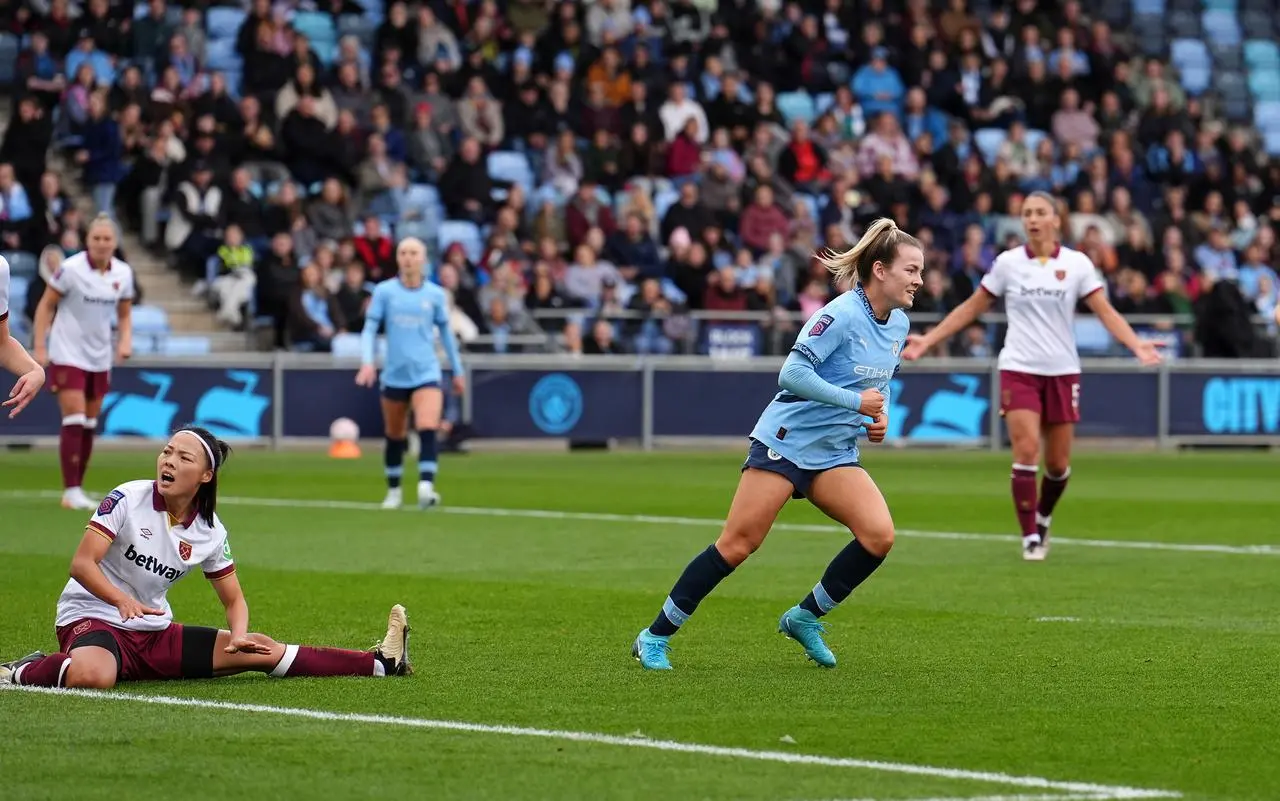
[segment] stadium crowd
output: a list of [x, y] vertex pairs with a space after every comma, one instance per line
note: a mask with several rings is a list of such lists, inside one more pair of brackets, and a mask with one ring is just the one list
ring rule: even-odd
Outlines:
[[[1032, 190], [1050, 190], [1062, 198], [1065, 240], [1095, 262], [1117, 307], [1129, 315], [1195, 314], [1195, 336], [1206, 355], [1269, 355], [1251, 320], [1276, 329], [1280, 164], [1253, 123], [1254, 106], [1196, 72], [1170, 42], [1122, 33], [1130, 1], [930, 0], [596, 0], [592, 2], [338, 0], [179, 7], [157, 0], [135, 7], [117, 0], [23, 0], [0, 7], [0, 26], [20, 39], [15, 110], [0, 151], [0, 231], [4, 249], [39, 254], [43, 270], [79, 246], [84, 220], [47, 164], [50, 148], [63, 151], [100, 209], [111, 211], [193, 283], [229, 328], [271, 320], [277, 347], [328, 351], [336, 335], [360, 330], [372, 283], [393, 274], [394, 240], [412, 234], [427, 241], [460, 338], [500, 352], [550, 345], [570, 353], [669, 352], [697, 346], [697, 324], [687, 310], [753, 315], [769, 349], [785, 350], [799, 320], [839, 291], [811, 255], [819, 247], [845, 248], [874, 216], [889, 215], [925, 242], [930, 272], [915, 314], [945, 313], [972, 293], [997, 253], [1019, 241], [1021, 199]], [[976, 327], [949, 345], [952, 354], [988, 355], [994, 344], [987, 328]], [[1228, 70], [1231, 50], [1214, 44], [1214, 70]], [[1236, 42], [1235, 68], [1256, 56]]]

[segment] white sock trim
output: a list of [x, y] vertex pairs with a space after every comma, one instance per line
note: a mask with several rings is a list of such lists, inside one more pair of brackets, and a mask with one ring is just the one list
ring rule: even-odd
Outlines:
[[1057, 481], [1062, 481], [1067, 479], [1071, 474], [1071, 468], [1068, 466], [1061, 475], [1051, 475], [1046, 470], [1046, 478]]
[[71, 658], [68, 658], [61, 664], [56, 686], [60, 688], [65, 686], [64, 679], [67, 671], [71, 663]]
[[299, 649], [299, 645], [285, 645], [285, 652], [280, 661], [270, 672], [270, 676], [281, 678], [286, 676], [296, 657]]
[[1018, 463], [1012, 463], [1012, 469], [1016, 471], [1022, 471], [1035, 473], [1038, 472], [1038, 465], [1030, 465]]
[[22, 684], [21, 677], [30, 663], [18, 667], [11, 677], [12, 683], [19, 686]]
[[85, 426], [88, 419], [85, 414], [71, 414], [62, 418], [61, 424], [63, 427], [70, 426]]
[[386, 677], [386, 671], [383, 662], [375, 657], [372, 677]]
[[86, 430], [95, 430], [98, 422], [97, 418], [86, 417], [83, 425]]

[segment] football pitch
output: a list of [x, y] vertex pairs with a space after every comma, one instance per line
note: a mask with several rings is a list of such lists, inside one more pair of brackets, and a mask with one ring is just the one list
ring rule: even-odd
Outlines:
[[[839, 668], [822, 671], [776, 631], [778, 616], [811, 588], [845, 536], [805, 502], [792, 502], [765, 546], [706, 600], [673, 644], [673, 673], [645, 673], [629, 656], [630, 641], [650, 622], [685, 563], [715, 537], [733, 490], [743, 453], [489, 453], [444, 457], [438, 487], [447, 506], [430, 512], [377, 510], [383, 491], [379, 453], [348, 463], [308, 453], [236, 453], [221, 479], [220, 514], [227, 526], [255, 629], [287, 642], [368, 648], [380, 637], [393, 602], [408, 608], [415, 675], [406, 679], [272, 679], [256, 674], [212, 681], [129, 684], [109, 693], [0, 691], [0, 799], [289, 798], [568, 799], [765, 799], [772, 801], [1049, 801], [1177, 797], [1218, 801], [1280, 798], [1280, 464], [1269, 454], [1080, 454], [1054, 521], [1054, 550], [1044, 564], [1021, 561], [1009, 495], [1007, 454], [870, 450], [865, 461], [891, 504], [901, 535], [886, 565], [827, 621]], [[54, 605], [88, 514], [58, 509], [56, 453], [0, 453], [0, 658], [53, 648]], [[153, 453], [100, 450], [86, 488], [99, 496], [121, 481], [153, 475]], [[225, 626], [215, 595], [197, 573], [169, 596], [180, 621]]]

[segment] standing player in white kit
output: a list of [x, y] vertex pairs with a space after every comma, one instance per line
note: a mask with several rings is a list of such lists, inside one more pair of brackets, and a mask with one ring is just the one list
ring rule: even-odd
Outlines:
[[[1081, 366], [1073, 328], [1076, 305], [1082, 300], [1115, 339], [1132, 351], [1144, 366], [1161, 362], [1156, 344], [1140, 339], [1109, 301], [1095, 266], [1087, 256], [1060, 243], [1061, 222], [1052, 196], [1036, 191], [1024, 201], [1022, 215], [1028, 244], [1001, 253], [972, 296], [927, 334], [909, 337], [902, 358], [912, 361], [974, 322], [997, 298], [1004, 299], [1009, 328], [999, 356], [1001, 411], [1008, 429], [1013, 453], [1011, 490], [1022, 535], [1024, 560], [1041, 561], [1047, 556], [1052, 511], [1067, 486], [1075, 425], [1079, 420]], [[1037, 497], [1036, 475], [1039, 469], [1041, 436], [1045, 444], [1046, 472]]]
[[10, 313], [10, 266], [7, 260], [0, 256], [0, 367], [20, 377], [1, 406], [11, 409], [8, 417], [15, 418], [37, 394], [45, 382], [45, 374], [43, 369], [10, 333], [8, 320]]
[[[49, 365], [49, 389], [57, 395], [62, 419], [59, 450], [64, 489], [61, 503], [64, 508], [95, 509], [98, 503], [87, 496], [81, 486], [92, 450], [97, 420], [109, 387], [112, 364], [130, 357], [132, 348], [131, 310], [134, 294], [133, 268], [113, 256], [117, 246], [116, 224], [106, 215], [98, 215], [90, 224], [86, 238], [87, 249], [66, 259], [50, 280], [35, 314], [33, 351], [37, 362]], [[112, 353], [112, 318], [117, 318], [118, 341]]]

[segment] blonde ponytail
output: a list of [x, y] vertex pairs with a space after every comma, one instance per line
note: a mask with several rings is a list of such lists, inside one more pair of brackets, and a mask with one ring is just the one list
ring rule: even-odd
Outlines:
[[857, 243], [850, 249], [842, 253], [825, 250], [817, 255], [818, 261], [834, 275], [838, 283], [856, 281], [865, 285], [871, 278], [873, 265], [878, 262], [888, 265], [893, 261], [899, 247], [906, 246], [921, 247], [920, 242], [914, 237], [901, 230], [892, 219], [882, 217], [871, 223]]

